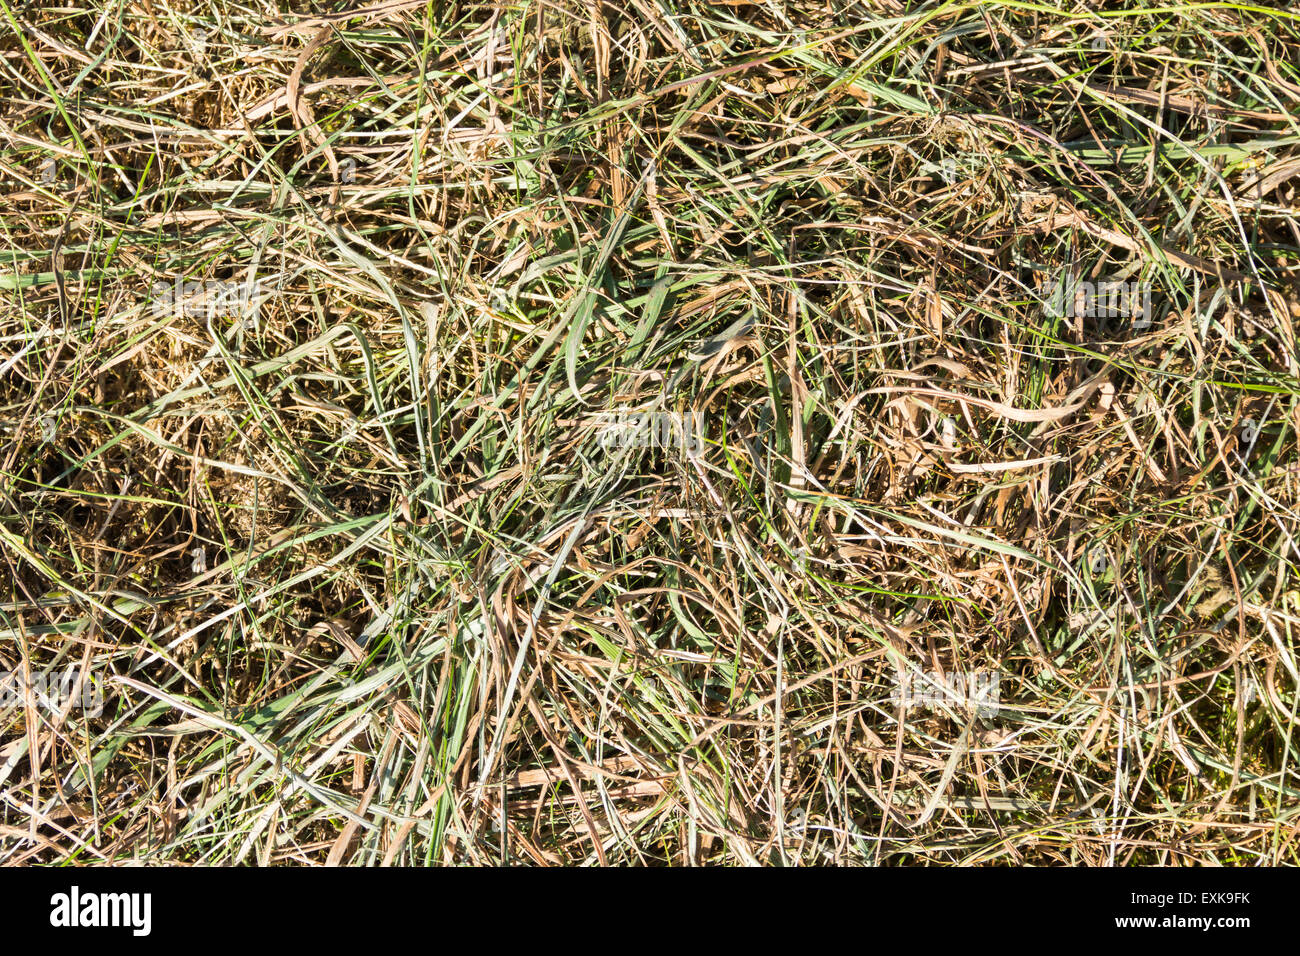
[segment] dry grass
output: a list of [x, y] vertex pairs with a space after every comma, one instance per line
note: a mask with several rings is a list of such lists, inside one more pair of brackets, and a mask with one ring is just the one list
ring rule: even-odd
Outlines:
[[[0, 708], [0, 861], [214, 863], [1294, 864], [1300, 795], [1297, 677], [1300, 379], [1297, 350], [1299, 18], [1284, 5], [1101, 3], [1097, 12], [1029, 3], [551, 2], [496, 5], [397, 3], [292, 14], [248, 4], [45, 6], [0, 1], [0, 153], [4, 266], [0, 273], [0, 671], [78, 668], [107, 689], [103, 713], [28, 703]], [[1040, 283], [1068, 271], [1149, 284], [1150, 325], [1051, 314]], [[895, 705], [899, 672], [1001, 673], [999, 713]], [[629, 408], [703, 416], [702, 454], [603, 442], [599, 416]], [[258, 281], [265, 296], [251, 321], [161, 307], [155, 282]]]

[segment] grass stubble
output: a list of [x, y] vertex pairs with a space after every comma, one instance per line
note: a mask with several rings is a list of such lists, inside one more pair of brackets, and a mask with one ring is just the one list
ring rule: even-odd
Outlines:
[[[388, 3], [291, 12], [250, 3], [46, 5], [0, 0], [0, 408], [0, 671], [76, 670], [105, 689], [102, 713], [29, 701], [0, 709], [0, 861], [9, 864], [815, 864], [1252, 865], [1297, 863], [1300, 775], [1297, 723], [1297, 510], [1300, 16], [1285, 4], [652, 2]], [[1052, 314], [1039, 293], [1061, 271], [1148, 284], [1150, 324]], [[994, 717], [956, 704], [902, 708], [892, 699], [901, 674], [1001, 674]], [[699, 416], [702, 452], [602, 442], [601, 418], [627, 409]], [[156, 290], [176, 281], [258, 284], [252, 316], [166, 306]]]

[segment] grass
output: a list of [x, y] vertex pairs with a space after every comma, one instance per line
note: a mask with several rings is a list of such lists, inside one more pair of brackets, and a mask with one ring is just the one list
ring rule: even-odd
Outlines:
[[[297, 14], [245, 3], [24, 6], [0, 0], [0, 408], [0, 672], [73, 672], [103, 693], [103, 710], [12, 696], [0, 703], [0, 861], [10, 864], [802, 864], [1277, 865], [1300, 860], [1298, 360], [1300, 16], [1285, 4], [946, 2], [333, 4]], [[1061, 275], [1141, 284], [1151, 294], [1148, 320], [1053, 313], [1040, 290]], [[953, 700], [900, 704], [900, 674], [1001, 675], [995, 715]], [[702, 449], [611, 440], [603, 424], [632, 410], [702, 425]], [[185, 282], [252, 288], [256, 305], [233, 314], [192, 305]]]

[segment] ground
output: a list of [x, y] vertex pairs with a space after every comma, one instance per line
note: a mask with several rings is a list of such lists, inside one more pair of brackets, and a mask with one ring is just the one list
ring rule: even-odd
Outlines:
[[1286, 4], [938, 2], [584, 2], [176, 5], [165, 0], [52, 6], [0, 0], [0, 426], [0, 860], [7, 863], [1216, 865], [1293, 864], [1300, 858], [1298, 361], [1300, 14]]

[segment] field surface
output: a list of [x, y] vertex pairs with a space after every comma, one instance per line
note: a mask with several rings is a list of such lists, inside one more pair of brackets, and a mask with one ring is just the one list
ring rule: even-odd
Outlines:
[[0, 3], [0, 864], [525, 865], [1292, 865], [1300, 861], [1300, 349], [1300, 11], [1285, 3], [585, 0], [174, 5], [166, 0]]

